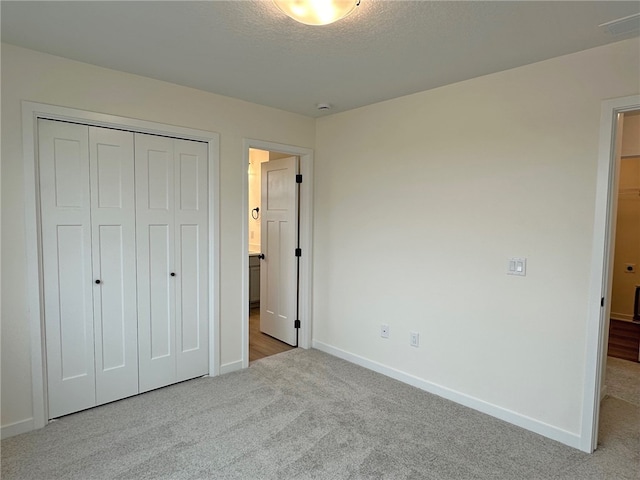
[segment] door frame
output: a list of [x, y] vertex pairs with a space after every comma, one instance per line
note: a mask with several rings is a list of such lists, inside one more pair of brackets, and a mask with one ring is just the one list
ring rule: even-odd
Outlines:
[[88, 125], [204, 142], [208, 144], [209, 226], [209, 313], [209, 375], [214, 376], [219, 374], [220, 357], [219, 340], [219, 278], [220, 255], [219, 210], [220, 206], [219, 193], [219, 146], [220, 142], [218, 133], [148, 121], [22, 100], [22, 124], [25, 201], [25, 225], [26, 275], [27, 285], [34, 285], [38, 288], [27, 288], [27, 315], [30, 329], [33, 429], [44, 427], [48, 422], [48, 411], [46, 369], [46, 350], [44, 329], [43, 289], [41, 245], [37, 146], [38, 133], [37, 124], [39, 119], [57, 120]]
[[246, 169], [249, 164], [249, 148], [258, 149], [292, 155], [300, 157], [300, 172], [303, 176], [303, 182], [300, 189], [299, 207], [300, 217], [299, 227], [301, 255], [300, 260], [299, 301], [299, 312], [301, 324], [299, 334], [299, 347], [305, 349], [311, 348], [312, 325], [312, 278], [313, 240], [312, 236], [313, 218], [313, 150], [308, 148], [289, 145], [266, 141], [244, 138], [243, 143], [243, 189], [242, 212], [242, 292], [241, 296], [242, 328], [242, 368], [247, 368], [249, 364], [249, 243], [248, 235], [249, 209], [248, 201], [249, 185]]
[[585, 376], [580, 442], [580, 449], [589, 453], [593, 452], [597, 446], [600, 405], [606, 359], [608, 328], [607, 328], [611, 302], [610, 297], [612, 278], [612, 253], [614, 248], [617, 198], [617, 187], [619, 172], [616, 151], [616, 141], [618, 137], [618, 114], [640, 109], [640, 94], [603, 101], [601, 107], [600, 131], [593, 235], [590, 284], [589, 289], [586, 341]]

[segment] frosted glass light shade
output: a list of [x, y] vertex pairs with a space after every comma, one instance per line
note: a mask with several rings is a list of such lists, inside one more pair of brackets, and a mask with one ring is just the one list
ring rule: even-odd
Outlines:
[[299, 22], [308, 25], [327, 25], [343, 18], [353, 12], [360, 0], [273, 0], [280, 10], [290, 17]]

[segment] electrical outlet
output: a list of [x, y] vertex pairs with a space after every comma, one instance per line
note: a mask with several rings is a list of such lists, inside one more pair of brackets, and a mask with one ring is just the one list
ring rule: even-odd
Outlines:
[[380, 336], [383, 338], [389, 338], [390, 332], [389, 325], [383, 324], [380, 329]]
[[410, 346], [415, 347], [419, 347], [419, 333], [415, 332], [410, 332]]

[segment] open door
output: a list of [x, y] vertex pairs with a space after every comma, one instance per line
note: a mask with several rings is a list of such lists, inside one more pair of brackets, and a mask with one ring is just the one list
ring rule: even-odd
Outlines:
[[261, 244], [263, 257], [260, 272], [260, 331], [293, 346], [297, 346], [296, 322], [298, 277], [297, 272], [298, 204], [296, 177], [298, 169], [298, 157], [289, 157], [267, 162], [261, 164]]

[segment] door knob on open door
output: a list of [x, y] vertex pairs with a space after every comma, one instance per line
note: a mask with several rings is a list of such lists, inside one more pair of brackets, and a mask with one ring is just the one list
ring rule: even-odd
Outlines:
[[265, 255], [261, 253], [262, 254], [260, 254], [257, 256], [261, 259], [265, 259]]

